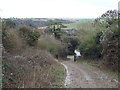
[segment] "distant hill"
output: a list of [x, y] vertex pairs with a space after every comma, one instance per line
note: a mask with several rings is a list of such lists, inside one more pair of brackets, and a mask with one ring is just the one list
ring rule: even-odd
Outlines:
[[13, 22], [14, 20], [14, 24], [15, 23], [17, 27], [23, 26], [27, 26], [33, 28], [44, 27], [49, 25], [49, 23], [57, 21], [63, 22], [61, 23], [65, 24], [74, 23], [72, 21], [68, 20], [59, 19], [53, 18], [54, 19], [50, 18], [8, 18], [11, 19]]
[[26, 20], [16, 19], [18, 20], [14, 20], [14, 21], [17, 26], [18, 27], [22, 26], [26, 26], [34, 28], [46, 26], [48, 25], [48, 21], [35, 21], [31, 19], [26, 19], [28, 20], [24, 19]]
[[[13, 23], [15, 23], [17, 27], [23, 26], [27, 26], [32, 28], [45, 27], [49, 25], [49, 23], [53, 22], [58, 21], [62, 22], [64, 25], [68, 26], [72, 25], [70, 26], [76, 25], [76, 23], [83, 21], [90, 21], [95, 19], [85, 19], [87, 18], [79, 19], [71, 19], [57, 18], [6, 18], [8, 19], [12, 19], [11, 20], [15, 22]], [[4, 19], [6, 19], [5, 17]]]

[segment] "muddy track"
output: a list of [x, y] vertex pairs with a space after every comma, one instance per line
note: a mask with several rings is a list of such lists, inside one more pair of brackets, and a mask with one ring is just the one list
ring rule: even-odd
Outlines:
[[71, 60], [69, 61], [65, 61], [60, 64], [63, 64], [66, 70], [66, 77], [64, 85], [65, 88], [118, 88], [118, 77], [116, 76], [109, 75], [109, 74], [100, 70], [96, 68], [80, 64], [77, 64], [76, 61], [75, 63], [71, 57]]

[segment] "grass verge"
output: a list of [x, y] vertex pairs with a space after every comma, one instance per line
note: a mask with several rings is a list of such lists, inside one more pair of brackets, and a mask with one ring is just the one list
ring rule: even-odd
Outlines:
[[77, 61], [78, 64], [80, 64], [88, 66], [94, 68], [96, 68], [108, 73], [108, 74], [116, 76], [120, 76], [120, 73], [112, 71], [113, 70], [110, 70], [107, 68], [101, 66], [93, 65], [92, 63], [85, 61]]
[[89, 63], [85, 61], [77, 61], [78, 64], [86, 65], [86, 66], [94, 68], [91, 63]]
[[64, 84], [64, 80], [65, 72], [64, 67], [61, 65], [58, 65], [54, 66], [54, 70], [52, 66], [51, 68], [51, 71], [54, 76], [52, 80], [52, 82], [55, 82], [53, 83], [52, 84], [52, 88], [62, 88]]

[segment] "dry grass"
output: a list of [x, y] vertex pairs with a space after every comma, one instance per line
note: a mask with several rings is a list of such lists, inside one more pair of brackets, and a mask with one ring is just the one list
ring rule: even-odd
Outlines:
[[40, 38], [38, 41], [38, 47], [40, 47], [42, 49], [49, 49], [56, 48], [56, 49], [61, 46], [61, 42], [57, 40], [49, 38]]
[[[48, 53], [45, 51], [40, 50], [33, 48], [34, 49], [28, 48], [30, 49], [24, 50], [24, 52], [18, 55], [17, 54], [13, 55], [14, 54], [3, 53], [3, 74], [4, 72], [3, 81], [3, 87], [10, 88], [48, 88], [52, 87], [52, 83], [54, 82], [55, 73], [59, 70], [57, 66], [60, 66], [58, 62], [56, 62], [52, 56]], [[61, 73], [61, 71], [59, 71], [57, 72]]]
[[[60, 86], [61, 88], [61, 82], [62, 82], [63, 78], [59, 78], [60, 73], [63, 73], [64, 71], [64, 70], [61, 66], [50, 53], [47, 52], [57, 53], [59, 50], [61, 44], [59, 41], [51, 39], [40, 39], [38, 42], [38, 46], [36, 47], [29, 47], [22, 37], [20, 37], [18, 31], [14, 29], [7, 29], [3, 31], [3, 45], [4, 49], [3, 54], [3, 75], [4, 73], [3, 80], [3, 88], [50, 88], [55, 86], [53, 86], [54, 80], [58, 87]], [[61, 76], [60, 77], [65, 77], [63, 76], [65, 75]], [[58, 77], [55, 76], [58, 75]], [[55, 79], [53, 78], [56, 77]], [[60, 82], [60, 83], [56, 83], [59, 82]]]
[[38, 41], [37, 47], [43, 50], [45, 50], [49, 52], [54, 56], [58, 55], [59, 58], [65, 58], [66, 56], [66, 50], [64, 45], [61, 45], [63, 44], [59, 41], [55, 39], [49, 38], [40, 38]]
[[[9, 29], [9, 30], [5, 30], [5, 31], [3, 31], [3, 35], [4, 35], [2, 39], [3, 39], [3, 46], [5, 47], [6, 50], [11, 51], [11, 50], [20, 50], [23, 47], [24, 44], [23, 44], [23, 41], [22, 38], [21, 39], [18, 33], [15, 29]], [[5, 34], [5, 35], [4, 34]]]

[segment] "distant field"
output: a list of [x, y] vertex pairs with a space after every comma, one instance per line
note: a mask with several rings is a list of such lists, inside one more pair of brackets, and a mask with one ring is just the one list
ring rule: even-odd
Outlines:
[[[74, 23], [64, 24], [64, 21], [63, 24], [64, 25], [68, 27], [63, 29], [75, 29], [79, 30], [80, 27], [83, 26], [82, 28], [83, 28], [85, 24], [94, 20], [95, 19], [83, 19], [85, 18], [81, 19], [57, 19], [53, 18], [55, 19], [51, 18], [24, 18], [20, 20], [26, 20], [39, 21], [48, 21], [49, 24], [49, 20], [54, 20], [52, 21], [57, 20], [64, 20], [62, 21], [67, 20], [68, 22], [72, 22]], [[44, 29], [48, 26], [44, 26], [42, 27], [38, 27], [38, 29]], [[17, 20], [16, 18], [15, 20]], [[13, 18], [13, 20], [14, 20], [14, 19]], [[88, 26], [88, 25], [87, 24], [87, 26]]]
[[37, 21], [48, 21], [48, 19], [38, 18], [33, 18], [30, 20]]
[[46, 29], [48, 27], [46, 26], [42, 27], [38, 27], [38, 29]]
[[[62, 24], [68, 27], [63, 29], [76, 29], [76, 30], [79, 30], [79, 29], [85, 29], [86, 30], [88, 29], [88, 30], [91, 30], [93, 28], [91, 25], [93, 25], [91, 24], [93, 21], [92, 20], [91, 21], [89, 20], [89, 21], [88, 20], [81, 20], [81, 21], [77, 21], [73, 23], [69, 23], [69, 24]], [[47, 26], [44, 26], [44, 27], [38, 27], [39, 29], [45, 29]], [[90, 22], [91, 22], [91, 23]]]
[[78, 22], [74, 23], [66, 24], [63, 24], [68, 27], [65, 29], [70, 28], [75, 28], [76, 29], [78, 25]]
[[87, 29], [88, 27], [89, 26], [91, 25], [88, 25], [90, 22], [93, 22], [94, 19], [87, 19], [89, 20], [85, 19], [79, 19], [81, 20], [77, 20], [73, 23], [67, 24], [63, 24], [68, 27], [65, 29], [70, 29], [75, 28], [73, 29], [78, 29], [81, 28], [79, 27], [84, 28], [87, 23], [87, 25]]

